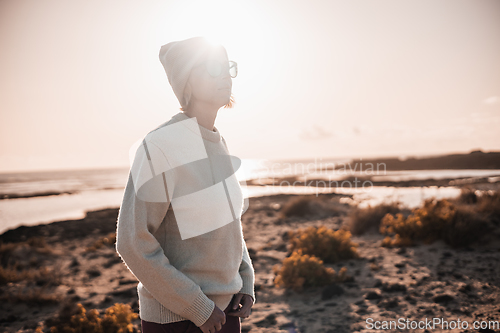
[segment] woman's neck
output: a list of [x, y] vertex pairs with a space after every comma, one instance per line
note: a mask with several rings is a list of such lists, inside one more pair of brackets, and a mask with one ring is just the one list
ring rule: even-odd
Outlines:
[[218, 108], [211, 107], [199, 105], [200, 104], [196, 105], [196, 104], [189, 107], [190, 108], [183, 111], [189, 117], [196, 117], [198, 124], [206, 128], [212, 132], [214, 127], [216, 116], [217, 116]]

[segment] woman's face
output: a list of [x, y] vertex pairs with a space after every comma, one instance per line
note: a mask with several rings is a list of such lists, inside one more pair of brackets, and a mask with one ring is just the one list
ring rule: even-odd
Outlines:
[[[217, 47], [208, 54], [203, 61], [200, 61], [192, 70], [188, 82], [191, 88], [190, 104], [195, 101], [216, 106], [221, 107], [229, 103], [231, 94], [232, 84], [232, 79], [229, 72], [229, 62], [226, 51], [223, 47]], [[217, 71], [219, 65], [221, 70], [219, 74]]]

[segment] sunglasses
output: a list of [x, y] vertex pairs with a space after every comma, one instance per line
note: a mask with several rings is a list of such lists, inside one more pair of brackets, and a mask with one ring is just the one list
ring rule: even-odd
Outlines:
[[238, 72], [237, 63], [234, 61], [230, 61], [227, 63], [222, 63], [218, 61], [214, 60], [209, 60], [205, 62], [206, 68], [209, 74], [213, 77], [217, 77], [222, 74], [223, 70], [227, 72], [228, 70], [231, 77], [234, 78], [237, 76]]

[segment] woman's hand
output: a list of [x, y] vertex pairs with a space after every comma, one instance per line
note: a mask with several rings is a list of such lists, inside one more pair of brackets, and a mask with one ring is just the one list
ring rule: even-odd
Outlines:
[[238, 293], [233, 296], [231, 303], [231, 307], [227, 314], [228, 315], [241, 317], [248, 318], [251, 313], [251, 309], [254, 303], [252, 298], [249, 294]]
[[222, 329], [222, 325], [224, 325], [226, 321], [226, 317], [224, 312], [215, 305], [214, 309], [211, 315], [208, 319], [203, 325], [199, 327], [203, 333], [213, 333]]

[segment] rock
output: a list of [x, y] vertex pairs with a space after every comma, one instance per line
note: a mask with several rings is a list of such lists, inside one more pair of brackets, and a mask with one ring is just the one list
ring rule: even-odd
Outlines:
[[390, 308], [397, 307], [399, 303], [399, 302], [397, 298], [387, 298], [389, 299], [384, 299], [379, 302], [378, 305], [379, 307]]
[[328, 300], [336, 296], [342, 295], [344, 293], [344, 289], [340, 286], [339, 285], [334, 283], [325, 287], [322, 292], [321, 299], [324, 300]]
[[404, 247], [399, 248], [396, 252], [398, 254], [405, 254], [406, 252], [406, 248]]
[[75, 257], [74, 256], [71, 262], [69, 267], [72, 268], [80, 265], [80, 264], [77, 258]]
[[458, 290], [463, 293], [468, 292], [472, 290], [472, 288], [470, 284], [466, 284], [462, 286], [458, 289]]
[[410, 295], [406, 295], [405, 298], [406, 301], [411, 304], [414, 305], [417, 303], [417, 300], [413, 297]]
[[382, 284], [382, 290], [388, 292], [394, 292], [401, 291], [405, 292], [407, 289], [405, 285], [398, 283], [386, 283]]
[[442, 303], [449, 302], [454, 300], [454, 297], [450, 295], [446, 294], [441, 294], [433, 297], [433, 301], [437, 303]]
[[357, 302], [353, 303], [359, 306], [366, 306], [364, 302], [364, 300], [358, 300], [360, 301], [355, 301]]
[[351, 282], [344, 282], [344, 285], [348, 288], [357, 288], [360, 286], [355, 282], [349, 281]]
[[248, 325], [245, 325], [241, 326], [241, 331], [242, 333], [246, 333], [251, 331], [252, 326]]
[[261, 327], [268, 327], [276, 325], [277, 321], [276, 320], [276, 314], [272, 313], [273, 314], [270, 314], [263, 319], [257, 322], [255, 322], [255, 325]]
[[370, 300], [377, 299], [381, 299], [382, 297], [382, 296], [379, 292], [375, 291], [370, 291], [364, 295], [364, 298]]
[[101, 275], [101, 273], [98, 269], [94, 268], [90, 268], [92, 269], [89, 269], [85, 272], [91, 277], [97, 277]]
[[288, 322], [279, 326], [280, 329], [285, 330], [288, 332], [295, 332], [296, 330], [295, 331], [296, 326], [294, 322]]
[[355, 311], [357, 312], [355, 313], [362, 315], [368, 313], [367, 308], [365, 307], [361, 307]]
[[123, 279], [119, 281], [119, 285], [134, 284], [138, 283], [138, 281], [137, 280], [127, 279]]
[[137, 296], [136, 288], [134, 287], [126, 289], [119, 289], [111, 292], [108, 294], [115, 296], [132, 297]]

